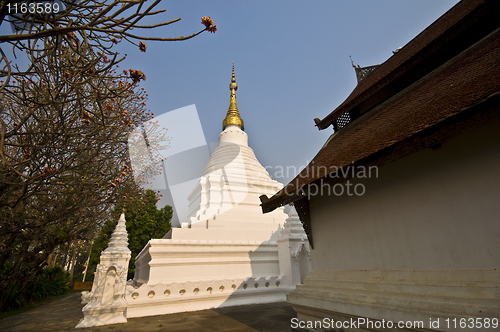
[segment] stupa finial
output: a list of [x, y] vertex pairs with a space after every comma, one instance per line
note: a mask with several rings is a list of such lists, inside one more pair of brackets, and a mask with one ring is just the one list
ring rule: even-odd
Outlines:
[[230, 125], [234, 125], [239, 126], [244, 131], [244, 123], [240, 116], [237, 105], [236, 100], [236, 91], [238, 88], [235, 77], [234, 64], [234, 60], [233, 62], [232, 73], [232, 77], [231, 82], [229, 86], [230, 91], [231, 91], [229, 108], [225, 118], [223, 121], [223, 130]]
[[235, 78], [234, 64], [234, 60], [233, 62], [232, 69], [232, 78], [231, 82], [236, 84], [236, 88], [237, 90], [237, 86]]

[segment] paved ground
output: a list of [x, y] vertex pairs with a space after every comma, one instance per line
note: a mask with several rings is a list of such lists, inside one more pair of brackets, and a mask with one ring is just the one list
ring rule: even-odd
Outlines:
[[268, 304], [250, 305], [235, 307], [206, 310], [194, 312], [136, 318], [128, 319], [128, 323], [110, 325], [99, 327], [74, 330], [75, 325], [84, 317], [81, 310], [83, 306], [80, 302], [80, 292], [55, 302], [44, 305], [18, 315], [0, 321], [0, 331], [65, 331], [72, 330], [86, 332], [93, 331], [158, 331], [181, 332], [197, 331], [204, 332], [252, 332], [259, 331], [278, 332], [291, 331], [290, 322], [296, 315], [290, 305], [284, 302]]

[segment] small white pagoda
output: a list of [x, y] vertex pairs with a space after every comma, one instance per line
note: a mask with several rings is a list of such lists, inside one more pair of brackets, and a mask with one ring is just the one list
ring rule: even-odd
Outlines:
[[[282, 184], [271, 179], [268, 173], [256, 158], [253, 151], [248, 145], [248, 139], [236, 102], [236, 83], [233, 64], [232, 79], [230, 85], [230, 104], [226, 117], [223, 121], [223, 130], [219, 137], [220, 145], [214, 151], [199, 180], [189, 194], [189, 219], [181, 223], [181, 227], [172, 229], [163, 239], [151, 239], [136, 259], [135, 276], [126, 288], [127, 317], [138, 317], [245, 304], [285, 301], [287, 293], [294, 289], [296, 283], [303, 279], [310, 269], [310, 253], [306, 236], [292, 208], [292, 216], [283, 232], [286, 216], [282, 208], [264, 215], [261, 210], [259, 196], [263, 194], [270, 196], [282, 188]], [[292, 273], [303, 275], [292, 277]]]
[[91, 292], [82, 292], [82, 303], [86, 303], [83, 309], [84, 318], [77, 324], [76, 328], [83, 328], [110, 324], [123, 323], [127, 323], [127, 302], [125, 298], [125, 294], [127, 274], [131, 253], [128, 247], [125, 213], [122, 213], [113, 233], [106, 249], [101, 253], [100, 262], [97, 267]]

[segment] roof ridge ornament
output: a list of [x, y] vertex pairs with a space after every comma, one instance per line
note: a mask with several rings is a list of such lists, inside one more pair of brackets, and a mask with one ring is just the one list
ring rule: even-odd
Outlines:
[[378, 68], [382, 65], [381, 64], [363, 67], [359, 65], [355, 65], [353, 61], [351, 56], [349, 55], [351, 62], [352, 67], [355, 69], [357, 80], [358, 85], [363, 79], [367, 77], [372, 73]]
[[241, 118], [237, 105], [236, 100], [236, 91], [238, 88], [235, 77], [234, 64], [233, 60], [232, 75], [231, 84], [230, 82], [229, 88], [231, 92], [230, 97], [230, 104], [225, 118], [223, 121], [223, 130], [230, 125], [235, 125], [241, 128], [241, 130], [244, 130], [244, 122]]

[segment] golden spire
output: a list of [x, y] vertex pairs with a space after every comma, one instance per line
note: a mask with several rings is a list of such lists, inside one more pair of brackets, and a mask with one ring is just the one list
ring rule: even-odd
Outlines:
[[223, 130], [230, 125], [234, 125], [239, 126], [244, 131], [244, 123], [240, 116], [237, 105], [236, 100], [236, 91], [238, 88], [235, 77], [234, 66], [234, 60], [233, 62], [232, 77], [231, 82], [229, 86], [230, 91], [231, 91], [229, 108], [225, 118], [223, 121]]

